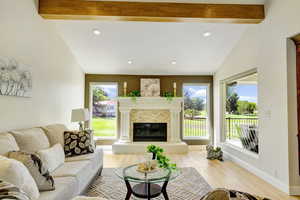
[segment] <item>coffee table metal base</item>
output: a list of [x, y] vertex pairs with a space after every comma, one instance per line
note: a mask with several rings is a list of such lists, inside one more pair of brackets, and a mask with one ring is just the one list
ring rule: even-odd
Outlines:
[[158, 197], [159, 195], [163, 194], [165, 200], [169, 200], [166, 189], [168, 184], [168, 181], [165, 181], [163, 185], [164, 186], [157, 185], [159, 184], [149, 183], [143, 183], [137, 184], [132, 187], [131, 186], [129, 182], [130, 181], [125, 180], [126, 185], [127, 189], [127, 194], [125, 200], [129, 200], [132, 194], [133, 195], [137, 197], [150, 200], [152, 198]]

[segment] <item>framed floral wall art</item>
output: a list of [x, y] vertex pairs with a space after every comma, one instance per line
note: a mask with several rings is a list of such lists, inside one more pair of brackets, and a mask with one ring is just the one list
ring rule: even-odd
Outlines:
[[160, 95], [160, 79], [151, 79], [147, 78], [149, 79], [141, 79], [141, 96], [144, 97], [159, 97]]
[[29, 67], [19, 62], [15, 59], [9, 58], [1, 58], [0, 56], [0, 95], [9, 96], [27, 97], [31, 97], [32, 95], [32, 75], [30, 70]]

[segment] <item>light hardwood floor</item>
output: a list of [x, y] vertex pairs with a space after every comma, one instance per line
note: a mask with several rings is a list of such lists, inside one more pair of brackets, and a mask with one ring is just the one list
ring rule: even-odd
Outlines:
[[[206, 152], [203, 147], [197, 146], [189, 146], [190, 150], [188, 154], [170, 154], [169, 157], [180, 167], [192, 167], [196, 168], [199, 172], [213, 188], [227, 188], [239, 190], [267, 197], [273, 200], [289, 200], [300, 199], [300, 197], [295, 197], [289, 196], [280, 191], [274, 187], [253, 174], [242, 168], [234, 163], [230, 161], [221, 162], [217, 161], [210, 161], [206, 159]], [[144, 156], [140, 154], [122, 155], [115, 155], [106, 150], [104, 154], [104, 168], [110, 168], [123, 167], [140, 162], [144, 159]]]

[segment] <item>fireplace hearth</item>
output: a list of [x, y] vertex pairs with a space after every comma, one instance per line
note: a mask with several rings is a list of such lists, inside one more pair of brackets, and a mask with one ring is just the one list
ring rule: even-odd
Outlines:
[[149, 141], [158, 142], [166, 142], [167, 140], [167, 123], [134, 123], [133, 126], [133, 141], [136, 142], [151, 142]]

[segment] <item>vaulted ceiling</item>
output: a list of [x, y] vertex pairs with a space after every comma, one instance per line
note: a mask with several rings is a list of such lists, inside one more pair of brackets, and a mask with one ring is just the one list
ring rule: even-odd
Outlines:
[[[80, 21], [72, 20], [52, 20], [49, 22], [55, 24], [57, 30], [69, 47], [86, 73], [111, 74], [167, 74], [171, 75], [176, 74], [189, 75], [212, 74], [218, 69], [226, 57], [234, 47], [247, 27], [256, 25], [240, 24], [202, 23], [197, 22], [181, 23], [137, 22], [111, 21], [84, 20]], [[239, 0], [224, 1], [213, 1], [213, 3], [258, 3], [263, 4], [262, 0]], [[207, 2], [212, 3], [212, 1], [206, 1], [196, 0], [193, 2]], [[97, 36], [97, 31], [100, 32]]]

